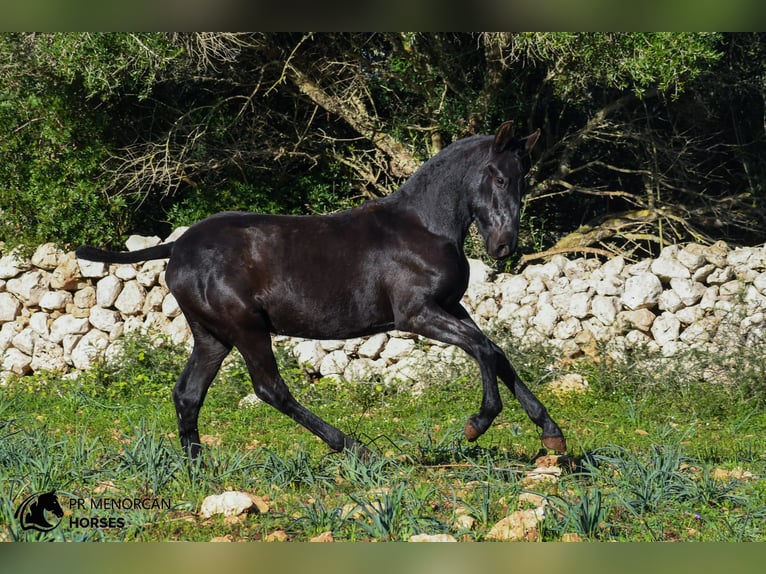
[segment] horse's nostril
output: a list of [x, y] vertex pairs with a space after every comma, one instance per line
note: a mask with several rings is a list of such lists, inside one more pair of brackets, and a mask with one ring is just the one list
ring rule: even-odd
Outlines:
[[510, 255], [511, 251], [511, 247], [507, 244], [502, 244], [498, 246], [497, 251], [497, 258], [500, 259], [506, 258]]

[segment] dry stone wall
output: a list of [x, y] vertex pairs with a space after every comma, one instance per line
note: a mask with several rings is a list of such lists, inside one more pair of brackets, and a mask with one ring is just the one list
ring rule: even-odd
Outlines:
[[[657, 258], [631, 264], [619, 256], [605, 262], [596, 259], [553, 257], [546, 263], [529, 265], [520, 274], [496, 274], [480, 261], [471, 261], [471, 280], [463, 302], [481, 327], [505, 330], [522, 343], [550, 345], [563, 358], [584, 354], [619, 353], [641, 345], [669, 357], [694, 346], [717, 352], [763, 341], [766, 324], [766, 246], [733, 249], [721, 242], [708, 246], [693, 244], [666, 247]], [[80, 260], [50, 244], [40, 246], [29, 260], [20, 260], [15, 253], [0, 253], [0, 380], [6, 381], [11, 374], [24, 375], [39, 371], [74, 371], [88, 369], [96, 359], [112, 351], [123, 334], [137, 330], [161, 332], [177, 343], [190, 343], [190, 332], [177, 304], [164, 282], [165, 260], [132, 265], [110, 265]], [[378, 373], [386, 379], [415, 380], [425, 366], [465, 359], [462, 351], [405, 333], [392, 332], [359, 339], [322, 341], [275, 337], [276, 344], [286, 346], [306, 369], [314, 375], [359, 380]], [[132, 251], [160, 243], [160, 238], [132, 236], [125, 245]], [[185, 230], [179, 229], [165, 241], [171, 241]]]

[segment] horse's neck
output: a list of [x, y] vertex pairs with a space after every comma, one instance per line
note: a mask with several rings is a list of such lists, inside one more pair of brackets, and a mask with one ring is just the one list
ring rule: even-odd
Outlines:
[[472, 221], [466, 193], [462, 193], [461, 184], [448, 178], [441, 179], [435, 184], [435, 178], [430, 181], [422, 179], [416, 175], [406, 182], [398, 192], [399, 198], [397, 203], [417, 217], [430, 232], [451, 239], [457, 246], [462, 246]]

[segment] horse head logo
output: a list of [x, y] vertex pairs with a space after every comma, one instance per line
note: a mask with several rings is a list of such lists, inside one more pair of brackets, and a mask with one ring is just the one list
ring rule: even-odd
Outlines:
[[[54, 490], [49, 492], [32, 494], [24, 500], [15, 512], [14, 517], [18, 519], [23, 530], [36, 530], [42, 532], [49, 532], [58, 526], [64, 514]], [[52, 519], [51, 514], [57, 519]]]

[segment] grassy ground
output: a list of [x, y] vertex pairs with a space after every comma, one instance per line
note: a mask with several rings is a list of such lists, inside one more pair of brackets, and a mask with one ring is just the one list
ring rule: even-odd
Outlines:
[[[203, 468], [188, 465], [178, 445], [170, 389], [186, 357], [179, 349], [156, 348], [141, 338], [129, 341], [122, 360], [71, 380], [43, 374], [14, 381], [0, 389], [0, 538], [8, 540], [307, 540], [319, 536], [334, 540], [408, 540], [413, 534], [448, 534], [461, 541], [486, 541], [494, 525], [513, 512], [546, 504], [542, 522], [526, 534], [531, 540], [653, 541], [657, 540], [766, 541], [766, 391], [763, 350], [739, 351], [735, 362], [719, 357], [692, 357], [660, 361], [640, 352], [619, 362], [587, 361], [553, 365], [545, 352], [512, 352], [512, 361], [566, 432], [570, 451], [564, 459], [541, 457], [539, 432], [504, 389], [505, 408], [491, 429], [474, 445], [462, 439], [463, 424], [480, 402], [480, 387], [474, 365], [441, 366], [437, 373], [424, 364], [424, 376], [432, 384], [420, 395], [374, 382], [339, 384], [327, 380], [311, 381], [286, 357], [281, 357], [282, 371], [299, 400], [329, 421], [371, 445], [377, 454], [365, 462], [348, 453], [332, 454], [316, 437], [264, 404], [243, 410], [237, 402], [251, 390], [243, 366], [235, 359], [212, 387], [199, 421], [205, 447]], [[13, 512], [28, 495], [55, 488], [66, 513], [59, 526], [48, 533], [22, 530]], [[267, 512], [205, 518], [199, 512], [205, 496], [238, 489], [263, 498]], [[583, 374], [591, 385], [586, 393], [556, 394], [550, 382], [567, 372]], [[95, 509], [87, 506], [91, 499], [164, 501], [171, 508]], [[700, 373], [713, 365], [727, 382], [704, 383]], [[547, 477], [531, 472], [539, 466], [558, 465]], [[497, 334], [503, 348], [513, 348], [512, 342]], [[94, 525], [89, 518], [114, 520]], [[78, 499], [87, 507], [69, 508]]]

